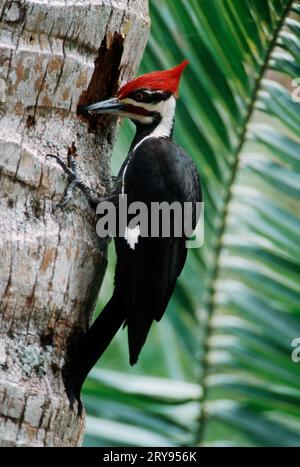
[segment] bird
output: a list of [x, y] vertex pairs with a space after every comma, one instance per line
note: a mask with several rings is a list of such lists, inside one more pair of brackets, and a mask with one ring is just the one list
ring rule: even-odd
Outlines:
[[[197, 208], [202, 199], [200, 178], [195, 164], [189, 155], [173, 141], [176, 104], [179, 94], [179, 85], [182, 74], [189, 62], [185, 60], [171, 69], [150, 72], [133, 79], [120, 88], [116, 96], [103, 101], [84, 105], [78, 111], [83, 114], [112, 114], [128, 118], [135, 124], [136, 131], [127, 156], [116, 178], [115, 185], [108, 199], [115, 203], [118, 197], [126, 195], [128, 205], [137, 202], [143, 203], [149, 210], [154, 203], [178, 203], [182, 206], [186, 203], [192, 203], [192, 229], [195, 229], [200, 214]], [[115, 335], [122, 326], [128, 329], [129, 361], [131, 366], [137, 363], [140, 352], [144, 345], [153, 321], [159, 322], [164, 314], [186, 260], [187, 254], [187, 237], [184, 232], [177, 237], [171, 227], [169, 236], [163, 236], [160, 226], [155, 236], [142, 236], [140, 225], [130, 226], [131, 215], [123, 234], [114, 238], [117, 259], [114, 280], [114, 290], [111, 298], [95, 321], [78, 343], [76, 354], [68, 371], [68, 383], [76, 399], [80, 398], [81, 388], [89, 372], [106, 349]], [[98, 202], [88, 187], [83, 183], [78, 174], [76, 164], [73, 159], [70, 169], [58, 156], [53, 156], [71, 178], [72, 189], [67, 189], [65, 203], [69, 200], [71, 191], [76, 186], [81, 189], [94, 209]], [[152, 220], [149, 214], [148, 223]], [[183, 218], [178, 222], [183, 223]]]

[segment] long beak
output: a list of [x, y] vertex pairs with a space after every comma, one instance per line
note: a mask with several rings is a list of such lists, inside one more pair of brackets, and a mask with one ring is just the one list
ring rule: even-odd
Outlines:
[[110, 99], [92, 104], [79, 107], [78, 111], [80, 112], [78, 113], [89, 113], [96, 114], [111, 113], [109, 114], [115, 113], [119, 113], [121, 109], [122, 111], [123, 106], [117, 98], [110, 98]]

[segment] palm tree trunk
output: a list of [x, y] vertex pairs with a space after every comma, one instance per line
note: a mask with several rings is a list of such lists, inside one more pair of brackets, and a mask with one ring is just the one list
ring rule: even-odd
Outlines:
[[100, 244], [95, 232], [95, 217], [81, 196], [77, 196], [71, 207], [64, 210], [56, 207], [64, 192], [67, 180], [54, 161], [44, 159], [47, 152], [66, 156], [69, 147], [76, 145], [80, 172], [101, 194], [109, 190], [110, 180], [109, 158], [116, 130], [116, 120], [104, 117], [87, 121], [76, 117], [76, 105], [108, 97], [114, 92], [119, 83], [131, 77], [137, 68], [148, 36], [149, 24], [146, 0], [111, 0], [38, 2], [31, 0], [0, 0], [0, 206], [1, 211], [0, 232], [0, 446], [76, 446], [81, 444], [85, 419], [70, 409], [62, 378], [62, 372], [67, 360], [67, 350], [71, 348], [80, 332], [88, 326], [105, 268], [105, 245]]

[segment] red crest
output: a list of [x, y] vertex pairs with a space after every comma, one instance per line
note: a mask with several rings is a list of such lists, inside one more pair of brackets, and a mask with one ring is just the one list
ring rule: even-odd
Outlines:
[[183, 71], [189, 62], [188, 60], [184, 60], [182, 63], [175, 67], [167, 70], [161, 71], [156, 71], [145, 74], [138, 77], [129, 82], [120, 88], [118, 92], [117, 97], [120, 99], [124, 98], [133, 91], [139, 89], [143, 88], [151, 90], [160, 90], [173, 93], [178, 98], [178, 92], [179, 82]]

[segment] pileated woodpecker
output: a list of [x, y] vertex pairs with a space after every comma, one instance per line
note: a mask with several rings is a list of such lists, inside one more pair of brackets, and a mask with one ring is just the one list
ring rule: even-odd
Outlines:
[[[193, 229], [197, 222], [196, 204], [202, 200], [198, 173], [193, 162], [183, 149], [172, 141], [176, 103], [180, 77], [188, 62], [186, 59], [179, 65], [169, 70], [152, 72], [141, 76], [129, 82], [120, 89], [116, 97], [81, 107], [80, 112], [114, 114], [130, 118], [136, 126], [136, 133], [128, 155], [121, 168], [111, 195], [106, 198], [115, 201], [117, 196], [127, 194], [128, 205], [136, 201], [142, 202], [149, 206], [153, 202], [178, 202], [182, 205], [186, 202], [192, 203]], [[131, 366], [136, 363], [153, 321], [158, 321], [162, 318], [186, 259], [187, 251], [185, 234], [178, 237], [171, 233], [169, 237], [143, 237], [138, 228], [130, 229], [127, 225], [125, 235], [115, 238], [117, 258], [113, 296], [78, 345], [78, 350], [69, 371], [68, 382], [74, 396], [79, 400], [81, 387], [88, 373], [105, 350], [118, 330], [122, 325], [127, 326], [130, 358]], [[73, 159], [68, 167], [59, 157], [53, 156], [70, 177], [71, 181], [66, 193], [66, 203], [70, 198], [74, 186], [78, 186], [94, 208], [98, 202], [77, 174], [76, 163]]]

